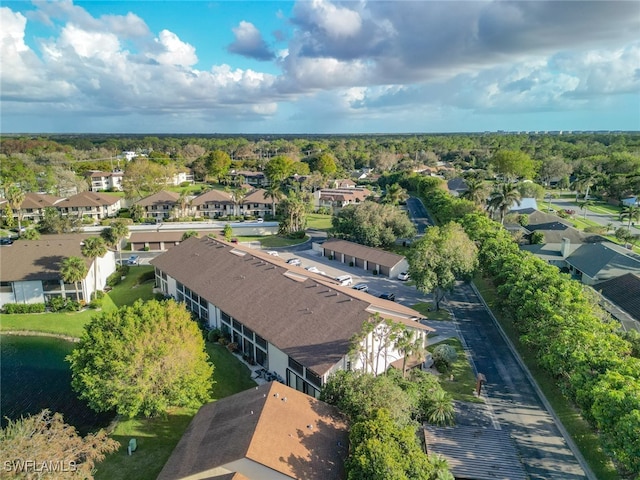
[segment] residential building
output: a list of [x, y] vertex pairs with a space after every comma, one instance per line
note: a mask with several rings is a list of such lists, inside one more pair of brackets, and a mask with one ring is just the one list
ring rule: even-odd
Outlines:
[[231, 215], [235, 215], [235, 205], [231, 195], [226, 191], [212, 189], [194, 198], [191, 203], [196, 217], [209, 218], [213, 219], [221, 217], [225, 217]]
[[605, 309], [623, 324], [626, 329], [634, 329], [640, 331], [640, 275], [636, 273], [627, 273], [625, 274], [593, 285], [594, 290], [600, 294], [605, 300], [601, 303]]
[[142, 199], [135, 203], [145, 208], [146, 216], [157, 220], [161, 220], [170, 218], [174, 209], [178, 208], [178, 201], [180, 197], [180, 194], [172, 191], [161, 191]]
[[365, 188], [355, 187], [357, 188], [321, 189], [313, 192], [314, 206], [316, 209], [324, 207], [329, 207], [335, 214], [343, 208], [348, 205], [356, 205], [363, 202], [371, 195], [371, 191]]
[[335, 407], [310, 397], [278, 382], [271, 382], [204, 405], [194, 417], [159, 475], [157, 480], [204, 479], [288, 480], [293, 479], [320, 480], [338, 480], [346, 478], [344, 464], [348, 451], [348, 429], [345, 419]]
[[[27, 220], [36, 223], [43, 219], [44, 213], [46, 207], [56, 207], [57, 203], [63, 200], [63, 198], [45, 194], [29, 192], [25, 194], [23, 201], [20, 208], [20, 212], [22, 216], [22, 220]], [[5, 209], [6, 200], [4, 199], [0, 199], [0, 207]], [[18, 212], [14, 209], [14, 218], [18, 218]]]
[[263, 189], [255, 189], [244, 197], [240, 206], [240, 215], [263, 218], [266, 215], [275, 215], [275, 209], [280, 199], [267, 197], [267, 191]]
[[122, 207], [122, 201], [121, 197], [102, 193], [90, 192], [80, 192], [80, 193], [64, 199], [56, 203], [56, 207], [60, 211], [62, 215], [68, 215], [77, 216], [81, 218], [87, 217], [98, 220], [116, 216], [119, 211]]
[[186, 240], [151, 261], [155, 267], [157, 288], [183, 302], [209, 328], [219, 328], [237, 344], [240, 351], [252, 361], [279, 375], [287, 385], [316, 397], [329, 375], [334, 371], [354, 369], [381, 373], [403, 356], [391, 346], [381, 348], [380, 339], [372, 334], [363, 340], [357, 356], [353, 354], [352, 337], [362, 332], [363, 324], [373, 318], [378, 322], [376, 333], [384, 328], [384, 318], [404, 325], [426, 344], [426, 333], [433, 330], [418, 322], [422, 315], [408, 307], [339, 285], [331, 279], [287, 264], [282, 260], [260, 251], [246, 249], [213, 238], [194, 238]]
[[583, 244], [564, 259], [571, 273], [579, 278], [582, 283], [589, 285], [619, 277], [628, 273], [640, 274], [640, 256], [625, 248], [611, 242], [600, 242], [602, 243]]
[[336, 189], [355, 188], [356, 188], [356, 184], [353, 180], [349, 179], [336, 179], [331, 182], [332, 186], [332, 188]]
[[183, 170], [185, 171], [180, 171], [174, 174], [169, 180], [169, 184], [174, 186], [178, 186], [184, 183], [194, 183], [194, 177], [192, 173], [187, 170]]
[[236, 184], [238, 177], [242, 177], [244, 179], [242, 183], [245, 183], [249, 185], [254, 188], [259, 188], [264, 187], [269, 185], [268, 179], [263, 172], [243, 171], [238, 171], [233, 170], [229, 174]]
[[[38, 240], [15, 240], [12, 245], [0, 247], [2, 266], [0, 270], [0, 308], [6, 303], [44, 303], [56, 296], [70, 297], [76, 300], [76, 287], [73, 283], [65, 284], [60, 275], [63, 260], [68, 257], [75, 256], [83, 258], [81, 251], [83, 241], [88, 235], [66, 234], [64, 235], [44, 235]], [[114, 251], [109, 250], [106, 255], [93, 261], [89, 258], [85, 259], [88, 270], [87, 276], [78, 285], [79, 299], [88, 301], [95, 290], [96, 276], [98, 289], [104, 288], [107, 277], [115, 271], [116, 267]]]
[[90, 184], [90, 191], [97, 192], [110, 190], [111, 191], [123, 191], [122, 183], [124, 175], [124, 172], [120, 171], [107, 172], [97, 171], [90, 171], [85, 175]]
[[407, 271], [409, 266], [405, 257], [400, 255], [348, 241], [332, 238], [322, 243], [321, 247], [323, 256], [332, 258], [342, 263], [348, 264], [369, 271], [376, 271], [381, 275], [391, 278], [396, 278], [399, 273]]
[[[174, 230], [169, 230], [165, 231], [161, 231], [147, 232], [143, 231], [139, 232], [132, 232], [128, 240], [131, 246], [131, 251], [142, 251], [146, 250], [157, 251], [164, 251], [179, 244], [182, 240], [182, 238], [186, 231]], [[210, 230], [206, 232], [198, 232], [198, 236], [205, 236], [212, 233]]]

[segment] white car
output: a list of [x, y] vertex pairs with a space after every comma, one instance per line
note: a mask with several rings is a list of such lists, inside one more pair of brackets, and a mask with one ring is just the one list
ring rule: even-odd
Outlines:
[[319, 274], [326, 275], [326, 273], [320, 270], [315, 266], [308, 266], [310, 267], [306, 267], [306, 270], [313, 273], [317, 273]]
[[267, 254], [272, 256], [279, 257], [279, 255], [277, 251], [276, 251], [271, 250], [266, 252]]
[[406, 281], [409, 280], [410, 276], [408, 272], [400, 272], [402, 273], [398, 274], [398, 280], [402, 281]]
[[301, 261], [299, 258], [295, 258], [295, 257], [288, 260], [287, 259], [287, 264], [289, 264], [295, 266], [299, 266], [301, 265]]

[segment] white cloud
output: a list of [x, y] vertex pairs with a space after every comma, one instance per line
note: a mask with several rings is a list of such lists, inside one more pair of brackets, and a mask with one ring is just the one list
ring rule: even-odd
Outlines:
[[232, 29], [235, 36], [235, 41], [227, 47], [229, 52], [260, 60], [270, 60], [274, 58], [274, 54], [270, 50], [259, 31], [251, 22], [241, 21], [238, 26]]
[[190, 66], [196, 64], [198, 60], [193, 46], [187, 43], [181, 41], [177, 35], [167, 30], [162, 30], [155, 41], [162, 46], [161, 52], [153, 56], [160, 64], [184, 66]]

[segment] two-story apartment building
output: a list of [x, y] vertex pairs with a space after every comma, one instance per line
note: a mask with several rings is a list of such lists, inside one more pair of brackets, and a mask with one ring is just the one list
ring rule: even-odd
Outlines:
[[329, 207], [334, 213], [338, 212], [347, 205], [358, 204], [363, 202], [371, 195], [371, 191], [365, 188], [357, 187], [355, 188], [321, 189], [314, 192], [313, 195], [315, 208]]
[[[46, 194], [36, 193], [29, 192], [25, 194], [24, 199], [20, 207], [20, 212], [22, 216], [22, 220], [27, 220], [36, 223], [40, 221], [44, 216], [44, 212], [47, 207], [51, 207], [56, 208], [57, 204], [63, 200], [63, 198]], [[7, 200], [1, 199], [0, 204], [3, 208]], [[18, 212], [14, 209], [14, 217], [18, 218]]]
[[221, 190], [210, 190], [194, 198], [191, 203], [194, 213], [196, 217], [208, 218], [213, 219], [223, 217], [230, 215], [235, 215], [235, 206], [231, 196], [229, 193]]
[[64, 199], [56, 203], [56, 207], [60, 211], [62, 215], [68, 215], [82, 217], [89, 217], [95, 220], [99, 220], [116, 216], [118, 212], [122, 207], [122, 199], [117, 196], [94, 192], [80, 192], [80, 193]]
[[161, 220], [170, 218], [174, 209], [178, 207], [178, 201], [180, 197], [179, 193], [168, 191], [162, 191], [144, 198], [135, 203], [145, 208], [146, 216], [157, 220]]
[[90, 191], [95, 192], [108, 190], [115, 191], [123, 191], [122, 183], [124, 175], [124, 172], [120, 171], [109, 172], [97, 171], [89, 171], [86, 175], [90, 185]]
[[[157, 285], [163, 292], [182, 302], [210, 328], [219, 328], [237, 344], [240, 351], [252, 361], [279, 375], [287, 385], [315, 397], [331, 373], [340, 370], [359, 369], [377, 373], [383, 372], [394, 362], [403, 358], [403, 354], [382, 340], [385, 319], [405, 326], [426, 345], [426, 334], [433, 330], [419, 322], [421, 315], [408, 307], [339, 285], [334, 280], [287, 264], [282, 260], [259, 251], [250, 250], [215, 239], [193, 237], [150, 261], [155, 267]], [[376, 332], [366, 336], [356, 349], [360, 353], [355, 356], [352, 338], [363, 331], [363, 323], [371, 321], [377, 325]]]
[[268, 214], [275, 215], [275, 210], [280, 200], [267, 197], [267, 191], [263, 189], [256, 189], [245, 196], [242, 202], [240, 214], [246, 216], [261, 217], [261, 218]]

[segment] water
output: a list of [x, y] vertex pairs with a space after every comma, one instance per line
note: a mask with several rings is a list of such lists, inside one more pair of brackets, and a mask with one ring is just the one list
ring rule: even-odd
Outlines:
[[111, 413], [96, 414], [82, 401], [77, 398], [77, 394], [71, 389], [71, 375], [69, 364], [64, 359], [73, 349], [76, 344], [61, 339], [49, 337], [0, 335], [0, 410], [2, 426], [7, 424], [6, 418], [15, 419], [23, 415], [37, 413], [46, 408], [63, 414], [65, 422], [74, 426], [83, 435], [90, 431], [106, 426], [115, 415]]

